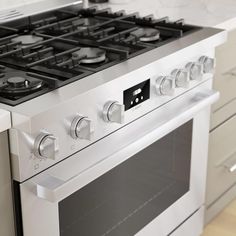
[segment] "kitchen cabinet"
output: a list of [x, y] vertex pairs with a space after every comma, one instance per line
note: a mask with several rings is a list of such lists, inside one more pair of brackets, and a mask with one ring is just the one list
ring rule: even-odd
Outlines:
[[220, 99], [213, 107], [212, 119], [211, 126], [212, 129], [219, 125], [227, 119], [236, 113], [236, 56], [236, 30], [228, 33], [228, 39], [227, 43], [217, 48], [216, 55], [216, 60], [217, 64], [215, 77], [214, 84], [214, 88], [219, 91], [220, 91], [221, 95]]
[[221, 98], [214, 106], [212, 110], [211, 127], [210, 137], [208, 170], [207, 189], [207, 201], [206, 222], [208, 222], [226, 206], [231, 201], [236, 197], [236, 173], [232, 171], [231, 173], [228, 168], [236, 163], [236, 88], [236, 29], [235, 31], [229, 32], [228, 41], [227, 43], [217, 48], [216, 55], [217, 64], [214, 84], [214, 88], [221, 92]]

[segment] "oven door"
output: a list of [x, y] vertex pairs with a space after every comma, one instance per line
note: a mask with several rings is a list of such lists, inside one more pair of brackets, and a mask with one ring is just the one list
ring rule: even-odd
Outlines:
[[46, 171], [20, 185], [22, 209], [24, 236], [117, 236], [128, 236], [167, 235], [196, 211], [204, 204], [204, 193], [206, 174], [210, 105], [218, 98], [219, 94], [209, 90], [201, 93], [194, 89], [190, 92], [140, 118], [71, 157]]

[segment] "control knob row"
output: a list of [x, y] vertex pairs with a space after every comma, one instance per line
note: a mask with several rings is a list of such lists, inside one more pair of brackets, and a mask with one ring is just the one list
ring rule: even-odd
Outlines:
[[[167, 76], [161, 76], [157, 78], [156, 85], [157, 93], [160, 95], [165, 95], [172, 96], [174, 93], [176, 87], [185, 88], [189, 87], [190, 80], [201, 80], [204, 73], [212, 73], [215, 65], [214, 59], [210, 58], [206, 56], [202, 56], [197, 62], [191, 62], [186, 65], [184, 69], [177, 69], [172, 71], [171, 75]], [[40, 159], [45, 158], [54, 160], [58, 151], [58, 140], [55, 136], [51, 134], [46, 132], [41, 132], [36, 138], [34, 144], [34, 155]], [[70, 129], [70, 134], [73, 139], [80, 139], [91, 140], [94, 132], [94, 128], [91, 120], [87, 117], [76, 115], [72, 121]], [[122, 124], [124, 121], [124, 117], [125, 109], [124, 105], [116, 101], [109, 101], [104, 105], [102, 115], [105, 122], [117, 123]]]
[[[58, 151], [58, 139], [53, 135], [46, 132], [41, 132], [36, 138], [34, 144], [34, 154], [37, 158], [42, 159], [49, 159], [56, 160], [56, 155]], [[82, 117], [84, 116], [76, 115], [72, 121], [70, 129], [70, 134], [73, 139], [78, 139], [91, 140], [94, 132], [94, 128], [91, 120], [87, 117]], [[124, 121], [124, 105], [120, 104], [116, 101], [110, 101], [104, 105], [103, 112], [103, 117], [104, 121], [118, 123], [122, 124]]]
[[161, 76], [157, 78], [156, 83], [156, 90], [158, 95], [171, 96], [175, 93], [175, 88], [188, 88], [191, 80], [196, 81], [200, 81], [202, 78], [204, 73], [212, 73], [214, 69], [215, 65], [215, 60], [206, 56], [201, 56], [197, 62], [190, 62], [186, 65], [184, 69], [176, 69], [172, 71], [170, 75], [166, 76]]

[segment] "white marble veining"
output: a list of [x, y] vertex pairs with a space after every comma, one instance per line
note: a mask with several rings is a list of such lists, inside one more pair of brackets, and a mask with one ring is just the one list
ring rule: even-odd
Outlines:
[[11, 126], [11, 121], [10, 112], [0, 109], [0, 133], [6, 130], [8, 130]]
[[[111, 7], [115, 11], [121, 10], [125, 9], [127, 13], [140, 12], [140, 15], [144, 15], [153, 14], [157, 17], [169, 16], [169, 18], [175, 20], [181, 18], [185, 19], [187, 23], [205, 26], [218, 27], [224, 28], [230, 30], [236, 28], [236, 0], [130, 0], [122, 4], [97, 4], [100, 10], [107, 7]], [[0, 9], [2, 10], [24, 5], [34, 2], [38, 2], [51, 1], [53, 2], [53, 0], [0, 0]], [[84, 6], [91, 6], [91, 4], [88, 4], [88, 0], [84, 0]]]
[[[27, 4], [29, 4], [35, 2], [46, 1], [44, 0], [0, 0], [0, 10], [3, 10], [12, 8], [20, 6]], [[46, 0], [49, 1], [51, 0]]]
[[[97, 4], [98, 8], [101, 9], [108, 7], [110, 7], [115, 11], [125, 9], [127, 13], [138, 12], [142, 15], [154, 14], [156, 18], [157, 17], [161, 17], [168, 16], [174, 20], [184, 18], [187, 23], [205, 26], [218, 27], [224, 28], [230, 30], [236, 27], [236, 0], [130, 0], [129, 3], [123, 4]], [[85, 1], [87, 4], [91, 6], [87, 1]]]

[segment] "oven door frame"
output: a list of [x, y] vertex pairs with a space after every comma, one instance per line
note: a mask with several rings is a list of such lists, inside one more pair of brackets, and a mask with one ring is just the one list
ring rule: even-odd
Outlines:
[[[59, 227], [59, 202], [88, 184], [150, 145], [190, 120], [193, 120], [192, 152], [190, 182], [190, 190], [173, 204], [135, 235], [138, 236], [155, 235], [155, 231], [160, 235], [167, 235], [171, 232], [186, 219], [203, 206], [205, 197], [205, 187], [208, 151], [208, 140], [210, 113], [210, 106], [219, 98], [219, 93], [209, 90], [202, 91], [202, 86], [195, 88], [190, 92], [151, 112], [124, 127], [87, 148], [77, 153], [53, 167], [26, 181], [20, 185], [24, 236], [39, 236], [43, 235], [60, 236]], [[204, 86], [209, 89], [211, 85], [209, 81]]]

